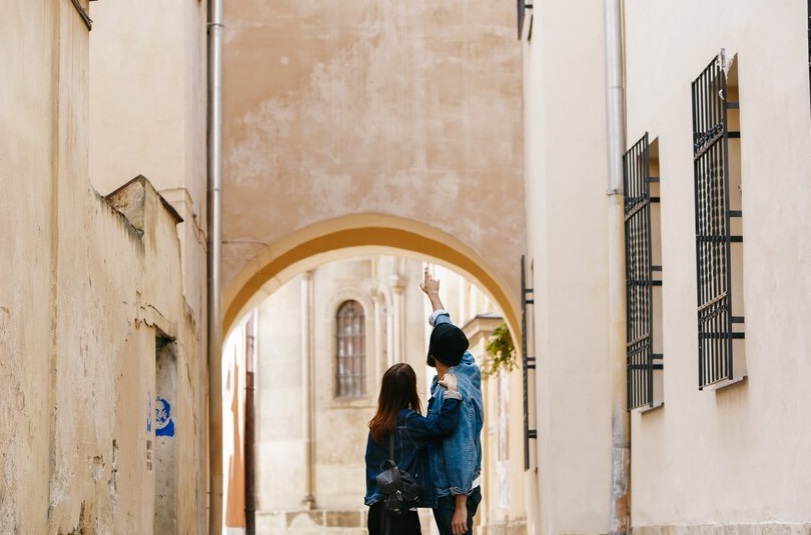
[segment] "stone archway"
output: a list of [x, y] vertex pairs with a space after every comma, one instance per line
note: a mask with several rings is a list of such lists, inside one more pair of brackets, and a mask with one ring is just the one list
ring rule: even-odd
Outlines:
[[259, 290], [270, 281], [279, 285], [289, 279], [292, 267], [301, 271], [301, 265], [320, 263], [337, 251], [348, 248], [376, 248], [380, 250], [393, 249], [453, 266], [489, 293], [503, 311], [512, 332], [519, 333], [520, 297], [518, 251], [514, 262], [515, 270], [511, 273], [500, 273], [495, 265], [487, 259], [486, 254], [478, 252], [451, 235], [424, 223], [392, 216], [367, 214], [346, 216], [309, 226], [267, 247], [250, 261], [240, 273], [234, 276], [224, 292], [223, 307], [223, 332], [226, 333], [250, 303]]
[[520, 259], [526, 248], [523, 122], [522, 48], [515, 43], [515, 9], [507, 3], [461, 3], [457, 5], [426, 3], [388, 4], [370, 0], [352, 0], [330, 8], [318, 2], [286, 0], [224, 5], [223, 150], [222, 263], [223, 333], [227, 333], [260, 289], [282, 284], [295, 270], [347, 248], [389, 249], [451, 265], [487, 292], [500, 305], [514, 334], [519, 331]]
[[[416, 257], [450, 267], [487, 292], [504, 314], [504, 318], [513, 333], [520, 337], [520, 288], [514, 288], [517, 277], [500, 273], [484, 254], [480, 254], [455, 237], [424, 223], [381, 214], [367, 214], [347, 216], [323, 222], [303, 229], [264, 249], [251, 260], [241, 272], [232, 278], [224, 293], [223, 308], [223, 333], [228, 333], [241, 317], [264, 297], [302, 272], [331, 260], [360, 252], [364, 254], [394, 254]], [[219, 441], [212, 441], [210, 455], [222, 456], [222, 443]], [[221, 369], [221, 363], [212, 363], [212, 370]], [[222, 395], [216, 388], [212, 388], [210, 395]], [[220, 501], [214, 500], [212, 507], [220, 506]], [[518, 261], [514, 270], [518, 272]], [[217, 432], [213, 426], [211, 432]]]

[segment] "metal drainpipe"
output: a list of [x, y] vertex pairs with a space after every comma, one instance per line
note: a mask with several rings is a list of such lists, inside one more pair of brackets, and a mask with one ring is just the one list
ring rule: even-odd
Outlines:
[[608, 199], [608, 238], [609, 316], [610, 326], [609, 353], [612, 387], [612, 455], [609, 534], [614, 535], [626, 535], [630, 526], [629, 498], [630, 430], [627, 408], [625, 282], [624, 248], [623, 168], [622, 157], [625, 145], [625, 129], [623, 53], [622, 0], [605, 0], [606, 95], [607, 103]]
[[207, 254], [208, 274], [208, 326], [209, 423], [209, 534], [222, 533], [223, 521], [222, 511], [223, 507], [222, 410], [222, 344], [221, 289], [221, 180], [222, 170], [221, 147], [221, 127], [222, 31], [222, 0], [208, 0], [208, 110], [207, 213], [208, 248]]
[[246, 375], [244, 456], [245, 513], [246, 535], [255, 535], [255, 512], [256, 508], [255, 491], [255, 408], [255, 375], [257, 356], [258, 311], [254, 310], [246, 326], [246, 358], [245, 369]]
[[314, 356], [314, 286], [313, 277], [314, 273], [311, 269], [303, 275], [301, 285], [301, 297], [302, 311], [301, 318], [302, 336], [301, 340], [302, 344], [302, 413], [303, 417], [302, 426], [304, 438], [304, 478], [305, 490], [302, 503], [309, 511], [315, 508], [315, 488], [314, 476], [315, 472], [314, 441], [315, 409], [313, 368]]

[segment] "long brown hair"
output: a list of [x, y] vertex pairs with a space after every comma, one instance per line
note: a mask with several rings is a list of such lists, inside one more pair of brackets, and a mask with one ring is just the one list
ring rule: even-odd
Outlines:
[[369, 422], [370, 434], [375, 442], [382, 443], [389, 433], [396, 428], [398, 412], [405, 408], [409, 408], [419, 413], [422, 409], [416, 387], [416, 375], [412, 367], [406, 363], [398, 363], [391, 366], [383, 375], [379, 397], [377, 413]]

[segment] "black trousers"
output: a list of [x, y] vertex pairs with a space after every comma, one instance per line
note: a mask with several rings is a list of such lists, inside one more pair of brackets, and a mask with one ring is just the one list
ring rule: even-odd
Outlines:
[[409, 511], [401, 516], [395, 516], [386, 512], [383, 502], [376, 502], [369, 507], [368, 518], [367, 524], [369, 535], [421, 535], [421, 527], [419, 517], [417, 511]]

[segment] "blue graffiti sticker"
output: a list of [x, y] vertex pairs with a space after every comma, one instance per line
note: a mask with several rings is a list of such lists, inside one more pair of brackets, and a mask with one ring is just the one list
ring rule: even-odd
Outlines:
[[153, 412], [152, 405], [152, 399], [151, 392], [147, 392], [147, 408], [146, 429], [147, 433], [151, 433], [152, 429], [152, 416]]
[[171, 416], [171, 404], [165, 399], [157, 396], [155, 410], [156, 436], [164, 436], [173, 437], [175, 434], [175, 429], [173, 420]]

